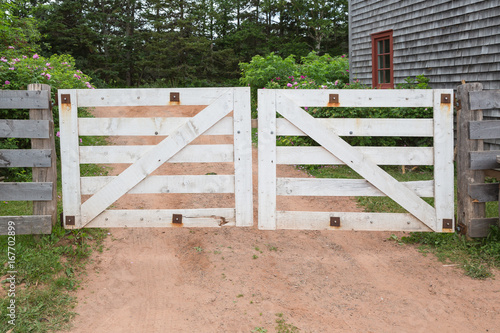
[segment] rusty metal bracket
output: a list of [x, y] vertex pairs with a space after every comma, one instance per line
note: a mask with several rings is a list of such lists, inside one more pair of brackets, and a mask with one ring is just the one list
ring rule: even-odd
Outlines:
[[173, 214], [172, 217], [172, 223], [178, 224], [182, 224], [182, 214]]
[[75, 216], [66, 216], [65, 219], [66, 225], [74, 226], [75, 224]]
[[339, 95], [337, 94], [329, 94], [329, 103], [339, 103]]
[[340, 217], [330, 217], [330, 226], [333, 227], [340, 227]]
[[452, 229], [452, 219], [443, 219], [443, 224], [442, 228], [445, 229]]
[[71, 99], [70, 94], [61, 94], [61, 104], [71, 104]]
[[180, 102], [180, 94], [177, 92], [171, 92], [170, 95], [170, 102]]
[[451, 95], [449, 94], [441, 94], [441, 103], [444, 104], [450, 104], [451, 102]]

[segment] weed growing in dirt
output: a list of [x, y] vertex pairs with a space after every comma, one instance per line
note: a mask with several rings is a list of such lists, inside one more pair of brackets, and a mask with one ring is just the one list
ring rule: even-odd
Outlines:
[[203, 250], [203, 248], [199, 247], [193, 247], [193, 249], [194, 249], [198, 252], [202, 252]]
[[251, 258], [256, 259], [259, 257], [257, 255], [252, 255], [254, 256]]
[[275, 329], [277, 333], [296, 333], [300, 332], [300, 329], [293, 325], [286, 322], [282, 313], [279, 313], [275, 315], [279, 318], [276, 321], [277, 325]]
[[498, 226], [492, 226], [488, 237], [481, 239], [468, 239], [464, 236], [455, 233], [451, 234], [441, 233], [412, 233], [407, 237], [402, 237], [400, 241], [407, 244], [419, 244], [419, 250], [424, 253], [429, 252], [434, 253], [441, 262], [446, 263], [452, 263], [456, 264], [463, 269], [466, 275], [476, 279], [485, 279], [493, 276], [491, 269], [493, 267], [500, 268], [500, 230]]
[[[70, 294], [79, 287], [81, 275], [92, 251], [100, 248], [107, 233], [104, 229], [91, 229], [67, 231], [56, 225], [51, 235], [22, 235], [16, 236], [15, 252], [16, 256], [16, 319], [15, 332], [49, 332], [67, 329], [71, 319], [76, 315], [72, 310], [76, 303], [76, 298]], [[8, 268], [6, 264], [7, 256], [0, 258], [0, 275], [1, 279], [0, 286], [5, 290], [8, 285], [6, 280]], [[0, 236], [0, 253], [7, 253], [8, 241], [8, 236]], [[9, 328], [9, 317], [0, 315], [0, 327]], [[10, 301], [10, 297], [0, 298], [0, 308], [6, 309]]]
[[250, 332], [255, 333], [267, 333], [268, 331], [268, 330], [261, 327], [256, 327]]

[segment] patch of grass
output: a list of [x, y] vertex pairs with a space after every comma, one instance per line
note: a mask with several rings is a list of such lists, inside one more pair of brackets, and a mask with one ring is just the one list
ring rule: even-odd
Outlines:
[[258, 259], [258, 256], [257, 255], [253, 255], [252, 259], [253, 258], [254, 259]]
[[194, 249], [198, 252], [202, 252], [203, 250], [203, 248], [199, 247], [195, 247], [192, 249]]
[[299, 328], [291, 324], [287, 323], [286, 322], [282, 313], [279, 313], [275, 315], [279, 318], [276, 321], [277, 325], [275, 328], [277, 333], [296, 333], [301, 332]]
[[[15, 237], [15, 285], [15, 295], [16, 313], [15, 332], [49, 332], [67, 329], [71, 319], [76, 315], [71, 311], [76, 304], [76, 298], [70, 293], [79, 287], [81, 275], [92, 251], [99, 248], [106, 236], [106, 229], [88, 229], [67, 231], [56, 225], [51, 235], [19, 235]], [[10, 287], [10, 282], [6, 280], [10, 275], [8, 271], [12, 269], [7, 265], [7, 255], [1, 255], [0, 260], [0, 272], [1, 280], [0, 287], [6, 290]], [[7, 254], [9, 236], [0, 236], [0, 253]], [[14, 328], [7, 322], [11, 319], [3, 314], [0, 318], [0, 327]], [[11, 299], [7, 294], [5, 297], [0, 299], [0, 308], [5, 310]]]
[[255, 333], [267, 333], [268, 331], [269, 330], [262, 328], [264, 327], [256, 327], [250, 332]]
[[496, 226], [492, 226], [488, 237], [481, 239], [469, 239], [456, 233], [451, 234], [443, 233], [411, 233], [410, 236], [401, 238], [401, 242], [408, 244], [419, 244], [419, 250], [424, 253], [429, 252], [435, 254], [438, 259], [445, 264], [449, 263], [456, 264], [463, 269], [466, 275], [476, 279], [485, 279], [493, 276], [491, 268], [495, 267], [500, 269], [500, 229]]

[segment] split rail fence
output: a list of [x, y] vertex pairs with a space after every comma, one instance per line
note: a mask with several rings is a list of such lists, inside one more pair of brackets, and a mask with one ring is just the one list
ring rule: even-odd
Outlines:
[[0, 109], [29, 109], [30, 120], [0, 119], [0, 138], [31, 138], [31, 149], [0, 149], [0, 168], [23, 167], [32, 167], [33, 182], [24, 183], [16, 182], [0, 182], [0, 201], [33, 201], [33, 215], [23, 216], [0, 216], [0, 234], [5, 235], [10, 231], [9, 226], [15, 228], [15, 234], [51, 234], [52, 226], [56, 224], [57, 202], [57, 172], [54, 133], [54, 125], [50, 103], [50, 86], [39, 84], [30, 84], [27, 91], [0, 90]]
[[484, 140], [500, 140], [500, 120], [483, 120], [483, 112], [492, 112], [500, 115], [500, 90], [493, 90], [483, 91], [481, 83], [471, 83], [459, 86], [457, 90], [461, 106], [458, 116], [457, 151], [457, 185], [458, 189], [457, 208], [457, 221], [469, 237], [483, 237], [487, 236], [491, 225], [499, 225], [499, 217], [486, 218], [485, 202], [500, 201], [499, 192], [500, 183], [485, 183], [485, 177], [493, 177], [500, 181], [500, 150], [484, 150]]

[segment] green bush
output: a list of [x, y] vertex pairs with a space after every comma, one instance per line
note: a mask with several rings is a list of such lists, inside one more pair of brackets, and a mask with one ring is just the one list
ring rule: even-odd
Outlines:
[[[75, 60], [69, 55], [54, 55], [49, 58], [41, 57], [37, 53], [31, 54], [23, 54], [23, 50], [18, 50], [13, 46], [8, 46], [0, 56], [0, 88], [3, 90], [26, 90], [29, 84], [34, 83], [48, 84], [52, 87], [51, 92], [53, 105], [55, 105], [55, 97], [58, 89], [92, 89], [95, 87], [91, 83], [91, 78], [79, 70], [75, 68]], [[0, 169], [0, 176], [4, 176], [10, 181], [20, 181], [31, 178], [30, 169], [9, 168], [11, 169]], [[30, 143], [29, 139], [0, 138], [0, 149], [10, 149], [14, 148], [25, 149], [30, 149]], [[29, 110], [24, 109], [16, 110], [6, 110], [0, 109], [0, 119], [29, 119]], [[58, 127], [58, 110], [55, 106], [53, 110], [54, 122], [56, 126], [55, 132], [59, 131]]]

